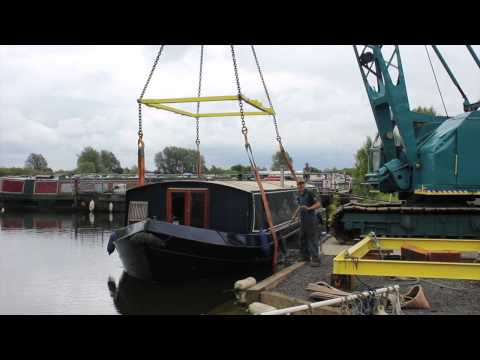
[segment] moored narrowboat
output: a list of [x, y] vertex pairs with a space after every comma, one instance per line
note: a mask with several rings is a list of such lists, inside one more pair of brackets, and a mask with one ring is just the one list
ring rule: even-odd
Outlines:
[[[107, 248], [110, 254], [117, 249], [126, 272], [135, 277], [145, 279], [158, 279], [175, 275], [214, 274], [236, 271], [251, 271], [271, 267], [273, 252], [273, 240], [268, 228], [258, 185], [255, 181], [226, 181], [184, 180], [150, 184], [128, 190], [126, 195], [127, 209], [125, 227], [113, 232]], [[299, 232], [299, 221], [292, 221], [292, 216], [297, 206], [297, 191], [296, 182], [286, 180], [282, 186], [280, 182], [265, 182], [263, 186], [267, 194], [272, 212], [273, 223], [280, 240], [280, 245], [284, 245]]]

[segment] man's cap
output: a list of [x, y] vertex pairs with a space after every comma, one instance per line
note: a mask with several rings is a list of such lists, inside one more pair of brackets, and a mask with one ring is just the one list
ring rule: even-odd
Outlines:
[[298, 182], [296, 183], [301, 184], [305, 184], [305, 182], [302, 178], [302, 180], [298, 180]]

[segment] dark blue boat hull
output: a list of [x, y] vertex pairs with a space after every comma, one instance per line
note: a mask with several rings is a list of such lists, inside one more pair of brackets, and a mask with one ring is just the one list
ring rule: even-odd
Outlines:
[[113, 245], [117, 250], [126, 271], [130, 275], [141, 279], [154, 280], [176, 277], [188, 277], [216, 275], [230, 273], [247, 274], [260, 271], [266, 271], [271, 268], [273, 252], [273, 243], [270, 235], [266, 233], [239, 234], [220, 232], [213, 230], [171, 224], [166, 222], [154, 220], [146, 220], [118, 230], [113, 234], [109, 245], [110, 251]]

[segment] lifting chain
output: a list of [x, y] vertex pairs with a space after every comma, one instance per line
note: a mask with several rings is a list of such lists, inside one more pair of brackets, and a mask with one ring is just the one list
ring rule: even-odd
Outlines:
[[248, 141], [248, 130], [245, 121], [242, 97], [238, 70], [235, 53], [234, 46], [230, 44], [237, 88], [242, 128], [241, 130], [245, 140], [245, 147], [251, 166], [253, 172], [254, 172], [256, 181], [259, 188], [265, 213], [268, 226], [272, 236], [274, 248], [272, 263], [273, 270], [275, 273], [278, 259], [278, 239], [276, 231], [273, 224], [272, 214], [271, 211], [267, 196], [263, 187], [257, 167], [254, 158], [252, 148]]
[[237, 65], [234, 47], [235, 46], [231, 45], [231, 50], [232, 56], [235, 75], [237, 88], [238, 92], [238, 98], [240, 111], [241, 121], [242, 126], [241, 131], [244, 136], [245, 140], [245, 148], [253, 171], [257, 172], [257, 168], [253, 154], [251, 146], [249, 143], [247, 133], [248, 135], [248, 129], [246, 125], [243, 105], [243, 101], [241, 95], [241, 89]]
[[138, 100], [137, 99], [138, 104], [139, 124], [139, 128], [138, 132], [139, 138], [143, 138], [142, 119], [142, 113], [141, 102], [150, 82], [157, 65], [164, 48], [164, 45], [162, 45], [159, 50], [149, 75], [142, 91]]
[[[201, 177], [201, 168], [202, 166], [201, 161], [200, 148], [199, 125], [199, 118], [197, 115], [196, 120], [196, 141], [195, 141], [197, 149], [197, 176]], [[197, 96], [200, 97], [201, 95], [202, 82], [203, 68], [204, 46], [205, 45], [201, 45], [200, 60], [199, 78], [198, 91]], [[200, 109], [200, 101], [199, 102], [198, 100], [196, 109], [196, 113], [198, 116]]]
[[[202, 82], [203, 68], [204, 47], [204, 45], [201, 45], [200, 62], [199, 76], [199, 80], [197, 96], [200, 97], [201, 95]], [[200, 144], [199, 131], [199, 119], [200, 118], [196, 117], [196, 142], [197, 148], [198, 148]], [[200, 101], [197, 102], [196, 112], [197, 116], [199, 114], [200, 106]]]
[[[267, 98], [270, 108], [273, 109], [273, 105], [266, 85], [258, 58], [255, 50], [254, 45], [251, 45], [251, 49], [255, 60], [258, 71], [263, 85]], [[279, 133], [277, 121], [275, 114], [273, 112], [272, 116], [273, 118], [276, 135], [276, 139], [280, 144], [281, 142], [281, 137]]]
[[230, 45], [233, 62], [234, 69], [238, 93], [238, 97], [240, 112], [242, 128], [241, 130], [243, 135], [244, 135], [246, 143], [245, 147], [249, 146], [247, 137], [248, 129], [246, 126], [244, 111], [243, 106], [243, 101], [241, 97], [241, 90], [238, 71], [234, 47], [233, 45]]
[[[280, 151], [288, 168], [291, 173], [294, 180], [298, 182], [296, 174], [292, 164], [283, 146], [281, 137], [279, 133], [278, 125], [275, 113], [273, 113], [272, 116], [274, 124], [276, 135], [276, 139], [279, 144]], [[255, 61], [265, 92], [270, 107], [273, 111], [273, 105], [266, 83], [264, 79], [262, 70], [253, 44], [251, 48]]]

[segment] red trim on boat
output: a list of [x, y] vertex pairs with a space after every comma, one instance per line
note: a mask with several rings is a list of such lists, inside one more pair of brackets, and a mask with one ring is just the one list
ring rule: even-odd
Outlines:
[[24, 189], [25, 181], [23, 180], [3, 179], [2, 184], [2, 192], [7, 193], [23, 193]]
[[58, 182], [59, 181], [37, 181], [39, 180], [35, 181], [34, 193], [37, 194], [57, 194]]

